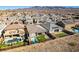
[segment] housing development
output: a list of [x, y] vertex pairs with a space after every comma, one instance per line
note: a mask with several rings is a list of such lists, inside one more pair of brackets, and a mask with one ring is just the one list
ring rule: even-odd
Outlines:
[[[35, 6], [37, 7], [22, 8], [7, 10], [0, 10], [0, 51], [39, 51], [37, 52], [42, 51], [79, 51], [79, 8], [59, 7], [45, 7]], [[58, 44], [57, 42], [58, 39]], [[58, 45], [60, 46], [57, 46]], [[44, 48], [45, 47], [47, 48]], [[68, 50], [69, 49], [71, 50]]]

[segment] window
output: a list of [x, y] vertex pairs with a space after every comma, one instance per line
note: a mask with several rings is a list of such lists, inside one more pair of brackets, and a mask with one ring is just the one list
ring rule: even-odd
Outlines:
[[19, 37], [21, 35], [18, 34], [16, 34], [12, 36], [16, 36]]
[[39, 21], [39, 23], [42, 23], [42, 21]]
[[31, 22], [30, 24], [32, 24]]
[[37, 23], [38, 22], [34, 19], [33, 18], [33, 23]]
[[13, 23], [14, 22], [10, 23], [13, 24]]
[[59, 29], [55, 29], [54, 32], [59, 32]]
[[43, 33], [38, 33], [38, 35], [41, 35]]
[[16, 24], [18, 24], [18, 22], [13, 23]]
[[9, 37], [12, 37], [10, 34]]

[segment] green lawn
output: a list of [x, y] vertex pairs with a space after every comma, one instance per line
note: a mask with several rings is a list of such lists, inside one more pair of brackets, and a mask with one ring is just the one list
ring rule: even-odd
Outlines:
[[45, 35], [41, 34], [42, 35], [38, 35], [37, 38], [39, 42], [43, 42], [46, 41]]
[[24, 42], [18, 42], [14, 44], [7, 44], [9, 45], [4, 44], [0, 44], [0, 49], [4, 49], [9, 48], [15, 46], [20, 46], [24, 44]]
[[63, 32], [57, 34], [55, 34], [57, 38], [58, 37], [62, 37], [67, 36], [67, 34]]
[[0, 44], [0, 49], [3, 49], [8, 47], [8, 46], [4, 44]]

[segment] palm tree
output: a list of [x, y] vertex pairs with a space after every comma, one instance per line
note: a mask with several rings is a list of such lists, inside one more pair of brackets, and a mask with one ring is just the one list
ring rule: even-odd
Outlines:
[[24, 25], [24, 33], [25, 31], [24, 36], [24, 42], [23, 40], [24, 44], [25, 46], [27, 42], [27, 45], [29, 45], [29, 41], [28, 37], [29, 35], [26, 25], [25, 21], [26, 21], [25, 13], [23, 13], [22, 18], [21, 20]]
[[26, 20], [25, 14], [24, 12], [22, 15], [22, 19], [21, 20], [24, 25]]
[[4, 40], [4, 35], [5, 31], [4, 29], [1, 33], [1, 36], [3, 40], [2, 40], [1, 44], [2, 44]]
[[24, 15], [21, 20], [24, 25], [26, 20]]
[[1, 36], [3, 39], [4, 37], [4, 35], [5, 31], [3, 29]]
[[25, 30], [24, 38], [24, 42], [23, 40], [25, 46], [26, 44], [26, 42], [28, 46], [29, 44], [29, 39], [28, 38], [29, 34], [27, 30], [27, 28], [28, 27], [24, 26], [24, 32]]

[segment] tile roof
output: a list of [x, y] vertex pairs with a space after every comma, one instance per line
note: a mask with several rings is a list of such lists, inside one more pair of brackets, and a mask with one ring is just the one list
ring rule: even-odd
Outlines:
[[10, 24], [12, 25], [8, 25], [5, 29], [6, 30], [11, 30], [20, 29], [24, 28], [24, 25], [22, 24]]
[[46, 30], [39, 25], [30, 24], [32, 25], [27, 25], [27, 29], [29, 33], [37, 33], [46, 32]]

